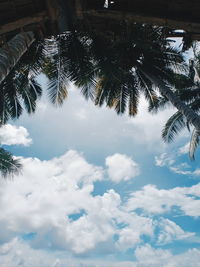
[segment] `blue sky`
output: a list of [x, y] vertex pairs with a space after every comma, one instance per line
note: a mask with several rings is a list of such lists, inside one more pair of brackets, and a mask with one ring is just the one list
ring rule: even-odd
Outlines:
[[[61, 108], [56, 108], [51, 105], [45, 94], [39, 102], [36, 113], [32, 117], [25, 114], [18, 120], [0, 129], [0, 139], [2, 144], [17, 156], [21, 157], [24, 167], [22, 173], [13, 179], [5, 181], [1, 178], [0, 195], [0, 265], [8, 267], [23, 266], [43, 267], [47, 266], [56, 267], [68, 266], [72, 267], [153, 266], [200, 266], [200, 234], [199, 230], [200, 202], [200, 172], [198, 151], [195, 163], [189, 160], [187, 153], [189, 137], [187, 132], [182, 132], [175, 142], [169, 145], [164, 144], [161, 139], [161, 130], [166, 120], [174, 111], [172, 106], [154, 116], [147, 113], [145, 99], [141, 95], [140, 111], [137, 117], [117, 116], [114, 111], [106, 108], [97, 108], [91, 103], [84, 100], [79, 90], [70, 85], [69, 90], [69, 95], [67, 100]], [[45, 78], [39, 77], [43, 82], [45, 88]]]

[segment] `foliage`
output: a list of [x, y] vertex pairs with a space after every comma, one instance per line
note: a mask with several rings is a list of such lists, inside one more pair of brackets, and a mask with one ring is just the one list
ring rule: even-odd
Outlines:
[[37, 99], [41, 96], [42, 92], [41, 86], [39, 84], [36, 79], [40, 73], [41, 69], [44, 59], [42, 56], [42, 51], [43, 47], [40, 42], [35, 42], [27, 52], [23, 56], [3, 82], [0, 85], [0, 125], [4, 124], [10, 119], [19, 118], [24, 108], [29, 114], [35, 112], [36, 108], [36, 103]]
[[[188, 76], [180, 75], [178, 81], [176, 93], [183, 102], [185, 103], [193, 110], [199, 115], [200, 109], [200, 84], [198, 80], [198, 73], [199, 59], [200, 58], [196, 57], [195, 64], [192, 68], [190, 64], [190, 72]], [[186, 127], [190, 133], [192, 127], [192, 123], [180, 112], [178, 111], [170, 117], [166, 123], [162, 132], [162, 137], [165, 142], [172, 142], [177, 135], [180, 134], [181, 130]], [[195, 153], [197, 148], [199, 144], [199, 138], [200, 134], [199, 130], [194, 128], [192, 132], [191, 137], [189, 151], [189, 155], [190, 159], [195, 160]], [[167, 99], [161, 96], [158, 102], [157, 101], [157, 106], [152, 107], [151, 111], [157, 112], [160, 109], [166, 106], [168, 103]], [[196, 73], [197, 77], [193, 74]]]
[[19, 160], [14, 158], [11, 153], [2, 148], [0, 148], [0, 173], [4, 178], [11, 175], [19, 173], [21, 169], [21, 165], [19, 161]]

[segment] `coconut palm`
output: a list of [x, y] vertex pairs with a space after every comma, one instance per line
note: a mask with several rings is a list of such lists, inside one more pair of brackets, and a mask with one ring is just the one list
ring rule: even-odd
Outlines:
[[[62, 62], [58, 64], [58, 69], [57, 71], [63, 79], [59, 83], [59, 77], [55, 76], [54, 84], [58, 83], [63, 84], [68, 80], [74, 83], [80, 88], [83, 94], [87, 99], [90, 98], [94, 100], [96, 104], [101, 105], [104, 103], [106, 95], [110, 92], [110, 98], [107, 104], [110, 108], [115, 106], [117, 113], [124, 113], [126, 104], [125, 97], [129, 98], [129, 111], [130, 115], [135, 115], [137, 111], [137, 108], [139, 93], [138, 85], [139, 81], [135, 79], [130, 70], [131, 65], [129, 64], [123, 71], [123, 66], [118, 67], [120, 63], [116, 62], [116, 57], [120, 50], [123, 51], [124, 47], [119, 45], [115, 48], [110, 45], [110, 40], [89, 31], [69, 32], [61, 35], [59, 41], [56, 40], [57, 45], [59, 45], [59, 54], [57, 49], [52, 49], [47, 46], [47, 50], [58, 53], [53, 55], [49, 62]], [[145, 79], [140, 81], [141, 90], [142, 88], [151, 103], [156, 97], [156, 93], [149, 82]], [[123, 96], [121, 100], [117, 105], [117, 96], [122, 92]], [[105, 83], [107, 87], [103, 94], [101, 94], [102, 90], [102, 84]], [[50, 90], [54, 91], [53, 95], [57, 95], [56, 90], [50, 86]], [[56, 67], [56, 65], [51, 64], [49, 69]], [[114, 86], [118, 89], [114, 91]]]
[[72, 34], [65, 34], [61, 37], [63, 42], [64, 52], [64, 58], [62, 68], [65, 77], [72, 81], [77, 85], [82, 88], [86, 96], [95, 96], [95, 103], [101, 106], [104, 102], [110, 107], [114, 107], [118, 113], [124, 113], [128, 105], [130, 115], [135, 115], [137, 112], [138, 99], [140, 90], [144, 92], [150, 104], [154, 105], [158, 96], [157, 92], [166, 97], [187, 119], [196, 129], [200, 129], [200, 119], [198, 115], [176, 95], [173, 89], [175, 84], [175, 73], [185, 72], [186, 70], [183, 57], [181, 52], [171, 46], [170, 41], [163, 38], [162, 28], [146, 25], [134, 24], [129, 27], [124, 23], [116, 25], [111, 25], [112, 28], [103, 33], [100, 33], [91, 28], [81, 31], [77, 31]]
[[33, 113], [36, 108], [36, 103], [37, 99], [41, 96], [42, 91], [41, 87], [37, 81], [37, 77], [41, 71], [41, 66], [43, 65], [44, 59], [42, 56], [43, 45], [39, 42], [34, 42], [27, 52], [22, 56], [20, 61], [14, 66], [12, 70], [9, 74], [0, 85], [0, 125], [4, 124], [10, 119], [19, 118], [24, 108], [28, 113]]
[[[175, 71], [184, 71], [184, 61], [180, 52], [170, 46], [168, 41], [162, 38], [159, 28], [147, 26], [140, 26], [135, 31], [134, 26], [132, 32], [129, 31], [127, 36], [120, 36], [120, 43], [117, 43], [114, 39], [112, 43], [112, 52], [114, 49], [115, 57], [113, 59], [113, 54], [109, 58], [109, 52], [106, 56], [106, 64], [110, 61], [115, 63], [111, 67], [114, 73], [117, 68], [118, 72], [113, 75], [106, 70], [107, 74], [107, 83], [101, 84], [101, 91], [99, 95], [103, 97], [105, 102], [110, 103], [110, 94], [114, 99], [114, 105], [121, 106], [125, 105], [127, 96], [126, 90], [130, 87], [131, 84], [138, 89], [145, 91], [150, 100], [155, 100], [155, 96], [153, 99], [151, 92], [149, 95], [149, 89], [154, 92], [156, 87], [159, 90], [160, 94], [165, 96], [195, 127], [198, 130], [200, 126], [200, 119], [197, 114], [184, 103], [180, 99], [173, 91], [173, 87], [175, 84]], [[110, 89], [109, 81], [113, 85], [115, 89]], [[124, 112], [126, 108], [121, 108], [120, 112]], [[129, 86], [126, 85], [127, 81], [130, 81]], [[110, 81], [114, 79], [115, 83]], [[119, 50], [118, 46], [123, 50]], [[130, 77], [128, 80], [128, 74]], [[117, 83], [120, 86], [116, 86]], [[123, 93], [124, 95], [124, 101], [123, 98]], [[106, 50], [106, 47], [103, 52]]]
[[[189, 151], [189, 155], [191, 159], [194, 159], [195, 152], [199, 143], [199, 139], [200, 133], [198, 129], [194, 128], [191, 126], [193, 126], [190, 121], [188, 121], [186, 117], [179, 111], [176, 112], [170, 117], [164, 127], [162, 134], [163, 140], [168, 143], [173, 141], [176, 135], [180, 134], [181, 130], [187, 127], [187, 128], [190, 132], [192, 127], [193, 129], [191, 137]], [[180, 98], [193, 110], [197, 113], [199, 113], [200, 111], [200, 89], [195, 87], [196, 88], [184, 89], [186, 90], [181, 90], [180, 94]], [[165, 99], [162, 104], [162, 106], [165, 101]]]
[[[0, 85], [0, 125], [4, 124], [10, 119], [15, 119], [19, 117], [24, 109], [29, 113], [33, 113], [36, 109], [36, 103], [37, 99], [41, 96], [42, 90], [39, 84], [36, 79], [41, 71], [41, 67], [44, 63], [45, 58], [43, 56], [43, 44], [39, 41], [34, 43], [28, 48], [30, 49], [23, 54], [18, 62], [13, 67], [11, 71], [5, 78]], [[4, 177], [19, 173], [21, 166], [20, 161], [14, 158], [11, 153], [0, 147], [0, 174]]]
[[91, 55], [90, 48], [90, 41], [88, 36], [73, 30], [73, 31], [62, 34], [56, 38], [53, 38], [49, 40], [46, 40], [45, 46], [46, 56], [46, 64], [41, 71], [49, 78], [49, 81], [47, 89], [49, 93], [50, 98], [53, 103], [59, 105], [63, 103], [67, 96], [67, 92], [68, 82], [73, 82], [77, 86], [81, 88], [82, 92], [87, 99], [92, 97], [92, 88], [94, 87], [95, 73], [95, 63]]
[[[188, 121], [186, 117], [179, 111], [177, 111], [169, 118], [164, 127], [162, 133], [162, 137], [164, 141], [169, 143], [173, 141], [176, 136], [186, 127], [190, 133], [192, 127], [192, 132], [190, 141], [189, 152], [189, 156], [191, 160], [195, 160], [195, 153], [197, 148], [200, 143], [200, 133], [199, 129], [194, 128], [190, 121]], [[194, 68], [194, 63], [195, 62], [191, 61], [190, 68], [190, 72], [189, 77], [182, 76], [180, 80], [176, 87], [177, 89], [177, 94], [181, 100], [189, 106], [195, 113], [200, 114], [200, 84], [198, 80], [194, 82], [194, 73], [200, 71], [196, 68]], [[150, 108], [151, 111], [157, 112], [160, 108], [164, 108], [169, 102], [166, 98], [161, 97], [158, 101], [156, 106]], [[196, 67], [199, 65], [198, 58], [196, 58]]]

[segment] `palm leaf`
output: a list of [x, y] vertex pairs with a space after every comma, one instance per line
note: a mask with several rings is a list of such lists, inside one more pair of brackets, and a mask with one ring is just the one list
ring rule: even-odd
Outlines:
[[175, 114], [170, 117], [165, 125], [163, 130], [162, 133], [162, 137], [165, 142], [172, 142], [175, 136], [175, 135], [179, 134], [180, 130], [184, 128], [186, 125], [185, 117], [184, 116], [181, 112], [177, 111]]
[[18, 159], [14, 159], [11, 153], [10, 153], [2, 148], [0, 148], [0, 172], [3, 177], [5, 177], [16, 174], [20, 174], [19, 173], [21, 169], [21, 165]]
[[67, 87], [65, 81], [66, 80], [62, 80], [60, 74], [58, 78], [58, 79], [51, 80], [48, 84], [48, 93], [52, 103], [56, 105], [62, 105], [64, 101], [67, 97], [68, 92], [67, 91]]
[[189, 151], [189, 156], [191, 160], [194, 160], [195, 158], [195, 152], [197, 148], [197, 147], [199, 144], [200, 138], [199, 140], [200, 134], [199, 130], [194, 129], [191, 136]]

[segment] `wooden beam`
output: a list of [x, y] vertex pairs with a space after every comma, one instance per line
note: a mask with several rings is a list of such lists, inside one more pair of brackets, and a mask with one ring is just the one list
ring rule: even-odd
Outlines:
[[76, 14], [79, 19], [83, 19], [83, 10], [82, 1], [80, 0], [75, 0], [75, 6]]
[[56, 34], [58, 31], [58, 25], [57, 21], [59, 13], [58, 8], [58, 1], [54, 0], [46, 0], [45, 3], [46, 1], [46, 6], [48, 13], [50, 19], [51, 27], [52, 34]]
[[196, 23], [187, 21], [182, 21], [171, 19], [157, 17], [147, 16], [130, 12], [111, 11], [107, 10], [104, 11], [100, 10], [86, 10], [82, 12], [84, 13], [84, 15], [89, 17], [93, 17], [105, 19], [118, 20], [130, 22], [146, 23], [159, 26], [163, 26], [168, 27], [172, 29], [182, 29], [188, 32], [196, 33], [200, 33], [200, 23]]
[[30, 24], [38, 23], [44, 21], [48, 19], [48, 16], [46, 12], [45, 11], [36, 14], [32, 16], [22, 18], [17, 20], [0, 26], [0, 35], [3, 34], [10, 32], [23, 27]]
[[46, 4], [49, 16], [51, 21], [54, 22], [57, 20], [58, 16], [58, 8], [57, 1], [55, 0], [46, 0]]

